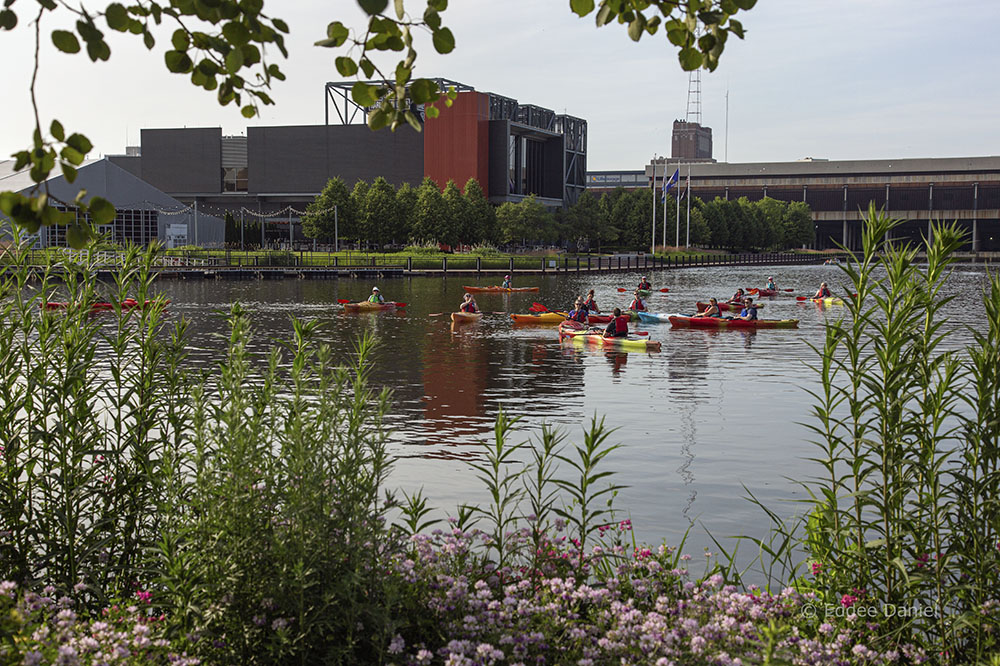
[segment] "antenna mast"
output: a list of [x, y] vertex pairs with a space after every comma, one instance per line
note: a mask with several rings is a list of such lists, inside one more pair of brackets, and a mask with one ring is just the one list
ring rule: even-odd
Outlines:
[[687, 99], [686, 122], [701, 125], [702, 116], [701, 97], [701, 68], [689, 72], [689, 85]]

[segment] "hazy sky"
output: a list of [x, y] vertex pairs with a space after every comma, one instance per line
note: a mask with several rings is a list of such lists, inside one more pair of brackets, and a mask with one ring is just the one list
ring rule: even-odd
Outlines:
[[[741, 18], [747, 30], [746, 40], [730, 39], [717, 72], [702, 74], [702, 122], [713, 129], [716, 160], [735, 162], [786, 161], [807, 156], [832, 159], [981, 156], [1000, 154], [1000, 50], [994, 31], [1000, 23], [1000, 3], [990, 0], [763, 0]], [[617, 24], [596, 30], [592, 16], [580, 20], [568, 10], [568, 0], [453, 0], [443, 17], [456, 36], [457, 48], [449, 57], [434, 54], [427, 35], [421, 35], [417, 74], [453, 79], [489, 91], [586, 119], [589, 125], [588, 169], [641, 169], [654, 154], [669, 155], [672, 120], [686, 116], [688, 82], [662, 32], [634, 44]], [[124, 152], [126, 143], [137, 144], [141, 127], [222, 127], [225, 134], [243, 134], [248, 124], [235, 107], [218, 107], [214, 95], [165, 70], [161, 51], [147, 52], [134, 36], [108, 32], [112, 53], [110, 62], [93, 64], [83, 55], [60, 55], [45, 37], [38, 86], [42, 124], [57, 116], [69, 130], [87, 134], [96, 146], [92, 155]], [[276, 102], [249, 125], [323, 124], [324, 82], [340, 80], [333, 64], [334, 51], [312, 46], [334, 17], [361, 27], [354, 2], [317, 3], [311, 0], [268, 0], [269, 13], [284, 18], [290, 26], [289, 59], [280, 63], [288, 78], [271, 91]], [[7, 92], [0, 117], [0, 159], [30, 144], [32, 117], [29, 95], [33, 29], [20, 2], [21, 22], [13, 32], [0, 32], [0, 55]], [[157, 50], [169, 43], [170, 29], [157, 34]], [[42, 25], [44, 34], [63, 26], [50, 19]]]

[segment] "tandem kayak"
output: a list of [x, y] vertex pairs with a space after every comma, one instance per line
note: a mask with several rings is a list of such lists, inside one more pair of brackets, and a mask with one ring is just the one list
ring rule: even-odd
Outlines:
[[663, 313], [652, 313], [643, 311], [637, 313], [640, 321], [644, 323], [653, 323], [657, 324], [662, 323], [669, 323], [669, 319], [671, 315]]
[[[146, 308], [152, 306], [165, 306], [171, 302], [170, 300], [147, 300], [141, 303], [133, 299], [127, 299], [117, 304], [123, 309]], [[90, 305], [91, 311], [109, 311], [115, 309], [115, 304], [110, 302], [95, 302]], [[39, 305], [48, 310], [68, 309], [73, 304], [66, 302], [47, 302]]]
[[[742, 304], [727, 303], [719, 302], [718, 305], [721, 311], [741, 311], [743, 308]], [[703, 302], [696, 302], [696, 306], [699, 312], [706, 310], [710, 304]], [[765, 303], [756, 303], [755, 306], [759, 309], [764, 307]]]
[[506, 288], [499, 286], [487, 286], [483, 287], [469, 286], [463, 286], [463, 288], [466, 292], [473, 293], [483, 293], [500, 292], [504, 293], [515, 292], [539, 292], [539, 287]]
[[515, 324], [533, 324], [537, 325], [544, 324], [558, 324], [566, 320], [568, 313], [564, 312], [545, 312], [533, 314], [510, 314]]
[[469, 323], [478, 321], [482, 318], [482, 313], [453, 312], [451, 315], [451, 321], [457, 323]]
[[600, 347], [633, 351], [660, 351], [661, 345], [660, 341], [649, 340], [642, 338], [604, 337], [603, 331], [585, 328], [577, 322], [567, 321], [559, 325], [560, 340], [570, 340], [574, 343], [581, 344], [587, 344]]
[[802, 303], [807, 302], [811, 302], [822, 305], [844, 305], [843, 299], [836, 297], [826, 297], [828, 298], [814, 299], [806, 299], [798, 302]]
[[678, 315], [671, 315], [667, 318], [673, 327], [684, 327], [730, 329], [790, 328], [798, 328], [798, 320], [791, 319], [783, 320], [769, 320], [761, 319], [753, 320], [727, 319], [715, 317], [693, 317]]
[[402, 309], [403, 305], [395, 302], [378, 303], [374, 303], [366, 301], [354, 303], [347, 303], [343, 304], [346, 311], [371, 311], [394, 310], [398, 307]]

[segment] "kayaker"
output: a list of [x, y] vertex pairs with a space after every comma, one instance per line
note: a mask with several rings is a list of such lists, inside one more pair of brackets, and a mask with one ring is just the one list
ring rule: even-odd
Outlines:
[[574, 307], [567, 315], [568, 320], [576, 321], [581, 323], [586, 324], [588, 320], [588, 311], [583, 305], [582, 299], [578, 297], [575, 302]]
[[505, 289], [509, 289], [513, 288], [512, 283], [511, 277], [509, 274], [504, 276], [504, 279], [501, 287]]
[[734, 295], [727, 303], [733, 304], [742, 305], [746, 299], [743, 288], [738, 288], [737, 292]]
[[635, 290], [634, 297], [628, 309], [638, 312], [639, 311], [645, 311], [646, 307], [642, 299], [639, 294], [639, 290]]
[[820, 287], [816, 293], [813, 297], [815, 299], [820, 299], [829, 298], [833, 296], [826, 282], [822, 282]]
[[749, 320], [757, 320], [757, 308], [753, 303], [753, 299], [749, 297], [745, 299], [743, 308], [738, 316], [734, 317], [734, 319]]
[[594, 299], [595, 293], [593, 289], [590, 289], [584, 301], [584, 306], [587, 308], [588, 312], [601, 313]]
[[646, 276], [642, 276], [637, 289], [651, 291], [653, 287]]
[[768, 277], [767, 283], [766, 284], [766, 288], [767, 290], [776, 291], [777, 289], [775, 282], [773, 277]]
[[373, 287], [371, 296], [368, 298], [368, 302], [371, 303], [383, 304], [386, 302], [380, 293], [378, 286]]
[[721, 318], [722, 315], [716, 298], [710, 298], [708, 307], [704, 310], [694, 315], [696, 317], [710, 317]]
[[604, 337], [627, 337], [628, 333], [628, 324], [631, 317], [628, 315], [622, 315], [621, 309], [616, 307], [613, 311], [613, 318], [604, 331]]
[[464, 297], [463, 302], [460, 307], [460, 311], [472, 314], [478, 313], [477, 305], [473, 296], [471, 293], [466, 293]]

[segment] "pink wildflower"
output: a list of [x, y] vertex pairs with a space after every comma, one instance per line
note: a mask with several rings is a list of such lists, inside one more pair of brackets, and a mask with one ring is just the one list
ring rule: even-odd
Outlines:
[[841, 604], [844, 608], [848, 608], [854, 605], [858, 601], [858, 597], [848, 594], [844, 594], [841, 599]]

